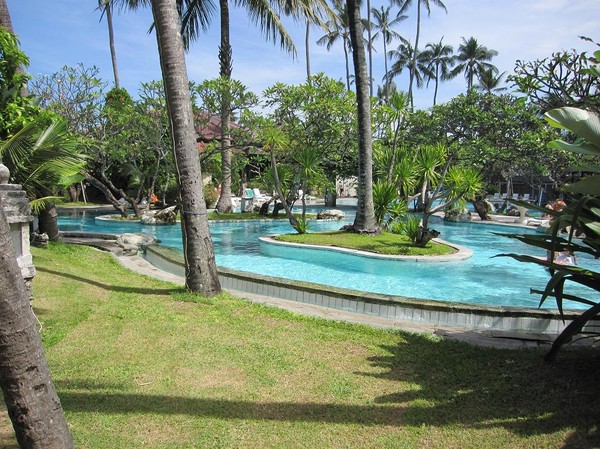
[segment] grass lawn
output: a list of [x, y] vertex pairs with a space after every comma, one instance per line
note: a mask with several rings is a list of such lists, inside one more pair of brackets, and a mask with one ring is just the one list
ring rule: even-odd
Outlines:
[[[168, 283], [142, 277], [121, 267], [110, 255], [84, 247], [55, 244], [46, 249], [32, 248], [37, 272], [34, 282], [34, 308], [43, 326], [42, 334], [52, 374], [78, 448], [450, 448], [587, 448], [600, 446], [600, 381], [600, 358], [594, 353], [572, 350], [561, 353], [555, 365], [544, 364], [541, 350], [511, 350], [485, 349], [425, 336], [316, 319], [258, 305], [224, 293], [211, 300], [188, 294]], [[0, 447], [14, 447], [6, 414], [0, 418]]]
[[349, 248], [389, 255], [405, 255], [410, 256], [433, 255], [445, 255], [453, 253], [457, 251], [450, 246], [434, 242], [429, 242], [425, 248], [414, 247], [406, 236], [384, 232], [374, 236], [351, 233], [343, 231], [326, 231], [312, 233], [279, 235], [274, 239], [286, 242], [329, 246]]

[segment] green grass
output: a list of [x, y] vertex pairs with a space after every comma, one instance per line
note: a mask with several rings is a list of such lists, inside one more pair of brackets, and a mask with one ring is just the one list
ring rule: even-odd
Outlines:
[[[432, 337], [378, 329], [301, 316], [239, 299], [225, 293], [209, 300], [185, 292], [171, 284], [147, 278], [123, 269], [110, 255], [84, 247], [55, 244], [46, 249], [32, 248], [36, 268], [33, 306], [43, 326], [42, 333], [50, 368], [78, 448], [379, 448], [576, 448], [599, 447], [600, 362], [597, 354], [577, 350], [562, 352], [554, 365], [543, 364], [543, 351], [483, 349]], [[7, 416], [0, 419], [0, 447], [12, 446]]]
[[274, 239], [286, 242], [318, 245], [338, 247], [356, 249], [380, 254], [391, 255], [422, 256], [445, 255], [455, 253], [455, 249], [447, 245], [434, 242], [429, 242], [425, 248], [414, 247], [406, 236], [384, 232], [378, 235], [365, 235], [340, 231], [325, 231], [312, 233], [279, 235]]

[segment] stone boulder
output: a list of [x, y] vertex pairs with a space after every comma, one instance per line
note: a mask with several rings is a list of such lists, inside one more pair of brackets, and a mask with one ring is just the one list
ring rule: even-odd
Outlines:
[[330, 210], [326, 210], [320, 211], [317, 215], [317, 219], [322, 220], [341, 220], [345, 218], [345, 214], [343, 211], [335, 209], [328, 209]]
[[462, 210], [452, 209], [445, 212], [444, 221], [453, 222], [469, 222], [472, 220], [472, 216], [471, 212], [467, 210]]
[[152, 235], [143, 233], [126, 233], [118, 236], [116, 243], [123, 248], [123, 253], [126, 255], [136, 255], [141, 248], [145, 245], [153, 244], [158, 243], [158, 239]]
[[140, 222], [143, 224], [150, 225], [175, 224], [176, 220], [176, 210], [177, 206], [171, 206], [164, 209], [156, 211], [152, 210], [145, 212], [140, 218]]

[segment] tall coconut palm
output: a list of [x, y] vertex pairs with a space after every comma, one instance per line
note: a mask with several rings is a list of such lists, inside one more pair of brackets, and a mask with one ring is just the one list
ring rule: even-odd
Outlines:
[[349, 57], [348, 52], [351, 47], [349, 21], [348, 6], [340, 0], [335, 0], [333, 3], [333, 10], [335, 11], [336, 17], [326, 22], [325, 26], [326, 34], [317, 40], [317, 45], [325, 45], [328, 51], [337, 42], [341, 39], [343, 47], [345, 60], [346, 78], [346, 82], [347, 90], [350, 90], [350, 78]]
[[435, 85], [433, 101], [433, 105], [435, 106], [438, 92], [439, 82], [450, 79], [451, 68], [454, 64], [453, 47], [447, 44], [443, 44], [443, 36], [438, 43], [428, 43], [423, 56], [428, 62], [428, 68], [434, 77], [430, 78], [435, 80]]
[[372, 15], [371, 6], [371, 0], [367, 0], [367, 17], [365, 23], [367, 34], [368, 50], [368, 54], [369, 62], [368, 60], [369, 74], [369, 92], [371, 98], [374, 94], [373, 87], [373, 80], [374, 82], [373, 73], [373, 47], [372, 26], [371, 13]]
[[[307, 21], [307, 33], [309, 29], [309, 21], [317, 21], [318, 15], [323, 8], [328, 8], [323, 0], [319, 0], [311, 3], [304, 0], [294, 1], [270, 0], [262, 1], [239, 1], [240, 6], [245, 7], [251, 19], [258, 25], [268, 38], [276, 42], [278, 38], [282, 48], [295, 54], [295, 47], [291, 38], [285, 29], [280, 18], [279, 11], [290, 15], [296, 19], [304, 17]], [[221, 142], [222, 167], [221, 194], [215, 208], [221, 212], [232, 211], [231, 190], [231, 150], [229, 106], [225, 100], [221, 109], [221, 127], [222, 131]], [[219, 0], [221, 27], [221, 40], [219, 50], [220, 76], [228, 80], [231, 79], [232, 69], [232, 51], [229, 34], [229, 0]], [[208, 5], [205, 1], [197, 0], [186, 0], [187, 4], [182, 13], [182, 31], [188, 43], [197, 38], [200, 27], [185, 26], [186, 24], [207, 23], [207, 20], [201, 21], [201, 13], [208, 13], [202, 9], [204, 5]]]
[[457, 65], [451, 72], [452, 78], [463, 72], [467, 83], [467, 90], [470, 91], [473, 87], [473, 82], [476, 77], [485, 70], [490, 70], [494, 73], [498, 72], [497, 68], [489, 62], [499, 53], [480, 44], [473, 36], [468, 39], [463, 37], [456, 56]]
[[388, 77], [391, 79], [401, 74], [406, 68], [409, 72], [409, 76], [410, 80], [408, 96], [411, 108], [414, 108], [414, 97], [411, 86], [415, 80], [417, 87], [423, 87], [425, 80], [433, 76], [428, 67], [428, 61], [424, 52], [417, 52], [407, 40], [400, 44], [396, 50], [389, 51], [390, 59], [395, 61], [392, 65]]
[[391, 6], [385, 7], [381, 5], [380, 9], [372, 8], [372, 12], [374, 19], [373, 27], [376, 31], [373, 35], [373, 40], [376, 40], [380, 35], [383, 41], [384, 59], [384, 69], [385, 71], [383, 91], [385, 96], [387, 102], [388, 80], [387, 76], [388, 72], [388, 56], [387, 45], [391, 43], [394, 38], [401, 38], [401, 35], [393, 29], [394, 26], [407, 18], [407, 16], [398, 13], [395, 18], [391, 19]]
[[[49, 447], [74, 448], [74, 443], [55, 389], [52, 382], [37, 327], [38, 323], [33, 312], [14, 248], [11, 228], [4, 213], [3, 195], [0, 195], [0, 317], [0, 342], [0, 382], [7, 410], [10, 418], [20, 447]], [[12, 33], [13, 28], [6, 0], [0, 0], [0, 27]], [[17, 47], [15, 36], [7, 42]], [[22, 70], [22, 67], [13, 67], [9, 71]], [[7, 92], [1, 92], [2, 98], [6, 98]], [[19, 90], [17, 85], [17, 92], [10, 92], [13, 97]], [[0, 170], [6, 174], [6, 166]]]
[[507, 73], [506, 72], [496, 75], [493, 70], [489, 69], [484, 69], [478, 76], [479, 84], [475, 85], [474, 88], [479, 91], [487, 93], [499, 92], [506, 91], [507, 88], [505, 86], [501, 86], [503, 76]]
[[106, 15], [106, 20], [108, 29], [109, 39], [109, 46], [113, 71], [114, 80], [115, 84], [115, 88], [119, 89], [121, 87], [120, 84], [118, 67], [117, 60], [114, 37], [113, 20], [113, 1], [109, 0], [98, 0], [98, 9], [102, 11], [101, 18]]
[[379, 229], [375, 217], [373, 197], [373, 161], [371, 115], [368, 77], [365, 50], [364, 46], [362, 25], [360, 17], [360, 6], [357, 0], [347, 0], [348, 21], [351, 42], [356, 85], [357, 100], [359, 147], [358, 168], [358, 199], [356, 215], [352, 228], [355, 232], [368, 233], [378, 233]]
[[217, 272], [213, 246], [209, 231], [207, 213], [204, 198], [199, 156], [197, 152], [192, 107], [189, 89], [189, 82], [185, 62], [183, 39], [180, 33], [180, 18], [175, 0], [151, 0], [161, 65], [165, 90], [167, 107], [171, 127], [181, 209], [181, 220], [186, 276], [186, 289], [209, 296], [217, 294], [221, 289]]
[[[412, 68], [410, 72], [409, 88], [408, 93], [410, 99], [411, 97], [411, 105], [413, 105], [412, 98], [413, 85], [414, 77], [417, 72], [417, 63], [418, 65], [417, 57], [419, 54], [419, 43], [421, 19], [421, 7], [424, 6], [429, 17], [431, 13], [431, 4], [435, 5], [443, 9], [447, 12], [447, 8], [441, 0], [416, 0], [417, 8], [417, 22], [413, 56], [412, 63]], [[412, 6], [414, 0], [394, 0], [400, 7], [400, 13], [403, 14]]]

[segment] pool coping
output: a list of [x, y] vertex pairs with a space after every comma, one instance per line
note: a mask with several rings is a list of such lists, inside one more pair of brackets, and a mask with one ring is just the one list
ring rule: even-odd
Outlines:
[[[218, 267], [218, 275], [223, 289], [253, 295], [271, 298], [361, 315], [373, 320], [384, 319], [399, 327], [403, 325], [450, 329], [457, 331], [483, 332], [490, 336], [535, 341], [548, 343], [555, 337], [575, 318], [580, 315], [581, 311], [565, 310], [563, 316], [556, 310], [501, 306], [487, 306], [455, 302], [445, 302], [365, 292], [328, 286], [310, 282], [303, 282]], [[152, 266], [177, 276], [185, 277], [185, 267], [182, 254], [178, 250], [158, 245], [148, 245], [143, 248], [143, 256]], [[600, 326], [600, 319], [588, 323], [586, 330]]]

